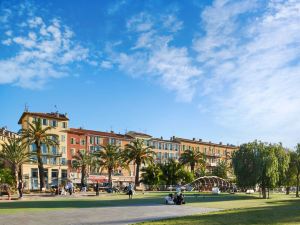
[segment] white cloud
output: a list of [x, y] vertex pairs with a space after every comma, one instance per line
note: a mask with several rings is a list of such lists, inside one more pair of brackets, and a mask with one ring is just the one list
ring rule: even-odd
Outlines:
[[[135, 38], [135, 42], [131, 48], [131, 53], [119, 52], [114, 52], [110, 49], [111, 58], [118, 66], [120, 70], [124, 71], [134, 77], [143, 77], [150, 78], [155, 80], [168, 90], [175, 92], [178, 100], [183, 101], [191, 101], [195, 93], [195, 88], [201, 74], [200, 69], [196, 66], [193, 65], [193, 61], [186, 47], [176, 47], [171, 45], [174, 34], [182, 28], [183, 23], [177, 19], [174, 14], [164, 15], [156, 18], [144, 12], [143, 12], [127, 20], [127, 28]], [[156, 25], [162, 23], [161, 27]]]
[[[290, 144], [299, 141], [300, 122], [298, 118], [300, 113], [300, 5], [300, 1], [270, 1], [268, 5], [264, 6], [257, 2], [250, 1], [215, 1], [212, 6], [203, 11], [202, 20], [205, 26], [205, 35], [194, 40], [194, 47], [198, 54], [198, 60], [205, 72], [206, 79], [202, 87], [206, 90], [205, 98], [209, 97], [216, 106], [211, 108], [219, 122], [228, 128], [236, 129], [237, 132], [247, 133], [247, 137], [260, 138], [270, 141], [285, 141]], [[260, 14], [255, 9], [264, 9], [264, 13]]]
[[105, 60], [101, 62], [100, 67], [104, 69], [111, 69], [113, 66], [111, 62], [109, 61], [107, 61]]
[[133, 17], [127, 21], [127, 28], [132, 31], [141, 32], [149, 31], [152, 28], [153, 24], [151, 16], [148, 14], [143, 12]]
[[[73, 37], [74, 33], [66, 26], [64, 26], [60, 20], [56, 19], [46, 22], [41, 17], [35, 16], [30, 13], [29, 12], [28, 19], [24, 21], [22, 27], [27, 29], [15, 30], [17, 31], [7, 30], [5, 33], [9, 38], [2, 40], [2, 44], [9, 48], [13, 48], [15, 54], [6, 58], [0, 59], [0, 84], [14, 84], [26, 88], [36, 89], [37, 88], [42, 88], [49, 79], [54, 78], [58, 78], [69, 75], [70, 65], [77, 62], [88, 61], [89, 54], [89, 50], [74, 41]], [[9, 25], [9, 20], [5, 22]]]

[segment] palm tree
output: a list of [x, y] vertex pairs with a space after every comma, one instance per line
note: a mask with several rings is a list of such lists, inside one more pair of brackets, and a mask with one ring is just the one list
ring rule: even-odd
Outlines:
[[76, 155], [73, 156], [72, 165], [72, 167], [76, 169], [80, 169], [81, 171], [81, 187], [82, 187], [86, 184], [85, 180], [88, 170], [89, 166], [92, 166], [94, 162], [93, 155], [90, 154], [85, 151], [78, 151]]
[[141, 182], [142, 182], [147, 185], [149, 185], [149, 189], [152, 190], [154, 190], [159, 185], [161, 176], [162, 174], [161, 167], [160, 169], [159, 165], [151, 164], [152, 165], [148, 165], [148, 166], [141, 169], [142, 173], [141, 175], [142, 179]]
[[42, 126], [41, 121], [39, 118], [37, 121], [33, 121], [33, 124], [29, 123], [29, 127], [24, 129], [20, 130], [21, 137], [24, 142], [28, 147], [33, 144], [36, 146], [36, 152], [38, 164], [39, 176], [40, 184], [40, 188], [41, 192], [44, 189], [45, 185], [45, 181], [44, 168], [42, 159], [42, 155], [41, 148], [43, 144], [49, 149], [51, 145], [55, 147], [59, 146], [58, 137], [58, 135], [52, 134], [48, 132], [53, 128], [49, 127], [49, 126], [43, 129]]
[[179, 159], [179, 160], [183, 165], [188, 164], [190, 164], [190, 168], [192, 173], [194, 173], [195, 169], [195, 167], [199, 166], [204, 168], [205, 164], [204, 154], [199, 151], [195, 151], [190, 149], [186, 149], [181, 155]]
[[97, 162], [96, 162], [100, 168], [100, 171], [107, 170], [108, 174], [108, 182], [111, 188], [112, 186], [112, 174], [114, 170], [116, 170], [121, 167], [127, 167], [123, 159], [123, 154], [121, 151], [120, 147], [113, 144], [108, 144], [104, 146], [100, 146], [103, 148], [102, 150], [95, 153], [95, 156], [99, 157], [98, 158]]
[[126, 144], [125, 148], [125, 152], [126, 158], [128, 163], [132, 162], [136, 165], [135, 184], [135, 188], [140, 185], [139, 184], [139, 176], [140, 168], [141, 164], [152, 164], [154, 160], [154, 155], [157, 154], [153, 151], [151, 146], [144, 146], [144, 141], [141, 139], [137, 139], [128, 144]]
[[31, 154], [27, 151], [25, 146], [21, 143], [20, 139], [9, 139], [8, 142], [3, 143], [2, 146], [2, 150], [0, 153], [0, 159], [4, 160], [6, 162], [10, 165], [11, 169], [14, 173], [15, 182], [16, 186], [19, 180], [19, 173], [23, 164], [28, 162], [32, 159], [30, 159]]
[[183, 164], [177, 162], [173, 159], [171, 159], [167, 162], [162, 164], [159, 164], [159, 166], [161, 170], [161, 181], [166, 185], [175, 185], [183, 183], [187, 183], [191, 182], [194, 178], [193, 173], [186, 170], [185, 169], [183, 165]]

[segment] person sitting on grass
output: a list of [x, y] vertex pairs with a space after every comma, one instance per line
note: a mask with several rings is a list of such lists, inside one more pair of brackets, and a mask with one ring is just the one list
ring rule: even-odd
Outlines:
[[174, 199], [174, 201], [176, 205], [180, 205], [185, 204], [184, 196], [181, 192], [179, 195], [178, 193]]
[[174, 205], [174, 198], [172, 193], [171, 193], [166, 197], [165, 198], [165, 203], [168, 205]]

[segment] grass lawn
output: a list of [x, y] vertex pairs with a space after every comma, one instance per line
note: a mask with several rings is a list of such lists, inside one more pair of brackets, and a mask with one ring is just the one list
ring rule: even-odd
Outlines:
[[[186, 193], [187, 206], [214, 208], [219, 208], [224, 210], [217, 212], [199, 215], [188, 216], [179, 218], [143, 223], [144, 225], [149, 224], [189, 224], [187, 225], [200, 224], [210, 225], [213, 224], [259, 224], [263, 225], [268, 224], [290, 224], [288, 225], [300, 224], [300, 199], [295, 198], [294, 195], [287, 196], [283, 194], [271, 194], [271, 199], [266, 200], [258, 198], [258, 195], [234, 194], [235, 195], [227, 194], [215, 195], [195, 192], [193, 193]], [[29, 200], [11, 201], [0, 202], [0, 214], [6, 214], [30, 212], [36, 212], [52, 210], [66, 210], [74, 208], [108, 207], [138, 205], [152, 205], [163, 204], [163, 198], [169, 192], [150, 192], [143, 195], [140, 193], [135, 195], [133, 200], [128, 200], [128, 196], [121, 194], [105, 194], [98, 197], [94, 196], [88, 197], [43, 197], [36, 199]], [[184, 205], [178, 207], [185, 207]]]
[[232, 196], [228, 195], [213, 196], [198, 196], [193, 199], [187, 198], [190, 203], [188, 205], [207, 207], [213, 207], [223, 209], [225, 210], [217, 212], [199, 215], [195, 215], [152, 222], [140, 223], [146, 225], [158, 225], [185, 224], [189, 225], [200, 224], [206, 225], [237, 224], [254, 224], [265, 225], [269, 224], [292, 225], [300, 224], [300, 199], [295, 198], [294, 195], [288, 196], [281, 194], [272, 194], [270, 199], [265, 200], [260, 198], [256, 195], [247, 196], [242, 194]]

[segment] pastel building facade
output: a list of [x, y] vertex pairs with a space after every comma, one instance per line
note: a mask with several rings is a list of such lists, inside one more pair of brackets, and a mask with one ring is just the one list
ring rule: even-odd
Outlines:
[[[40, 120], [42, 124], [42, 128], [51, 127], [51, 130], [48, 131], [49, 133], [57, 135], [59, 143], [59, 147], [52, 146], [48, 147], [42, 144], [42, 160], [44, 164], [44, 169], [46, 188], [48, 188], [53, 185], [59, 185], [68, 179], [67, 150], [67, 132], [69, 124], [69, 120], [66, 114], [54, 113], [44, 113], [28, 112], [24, 112], [21, 116], [19, 120], [18, 124], [20, 124], [22, 129], [29, 129], [29, 124], [33, 124], [34, 121]], [[28, 147], [28, 151], [32, 152], [34, 161], [23, 165], [22, 168], [23, 178], [26, 184], [26, 188], [33, 190], [39, 190], [39, 174], [37, 162], [37, 158], [34, 155], [36, 151], [36, 146], [33, 144]]]
[[[95, 153], [102, 150], [105, 145], [109, 144], [113, 144], [119, 146], [121, 150], [125, 149], [126, 144], [128, 144], [133, 140], [130, 136], [119, 134], [112, 132], [106, 132], [91, 130], [80, 128], [70, 128], [67, 133], [67, 154], [69, 175], [69, 179], [76, 183], [80, 183], [81, 175], [80, 169], [76, 169], [72, 167], [72, 161], [74, 160], [74, 156], [80, 151], [82, 152]], [[120, 168], [113, 172], [113, 176], [112, 177], [113, 183], [129, 183], [134, 181], [135, 168], [133, 164], [129, 164], [129, 170], [122, 168]], [[104, 182], [108, 182], [108, 175], [106, 170], [102, 171], [89, 168], [88, 175], [87, 183]]]
[[[221, 161], [225, 161], [230, 165], [231, 163], [232, 153], [238, 149], [237, 147], [232, 145], [219, 143], [205, 142], [200, 139], [189, 139], [172, 136], [169, 140], [162, 137], [157, 138], [145, 133], [130, 131], [124, 134], [119, 134], [112, 132], [105, 132], [80, 128], [69, 128], [69, 119], [66, 114], [54, 113], [45, 113], [29, 112], [25, 111], [21, 116], [18, 123], [26, 130], [33, 121], [40, 120], [43, 128], [50, 126], [51, 128], [50, 133], [55, 134], [59, 137], [59, 147], [50, 147], [42, 146], [42, 158], [45, 170], [44, 172], [46, 180], [46, 189], [53, 185], [58, 185], [69, 180], [79, 184], [81, 177], [81, 170], [73, 168], [72, 163], [74, 157], [80, 150], [90, 154], [103, 150], [103, 146], [110, 144], [114, 144], [119, 146], [124, 150], [126, 145], [137, 139], [143, 139], [145, 146], [151, 146], [156, 154], [154, 155], [155, 163], [165, 163], [171, 159], [178, 161], [181, 155], [185, 150], [189, 149], [202, 152], [205, 156], [206, 162], [206, 172], [211, 172], [216, 165]], [[31, 162], [23, 165], [22, 170], [23, 178], [26, 183], [26, 189], [38, 190], [39, 186], [39, 175], [38, 167], [36, 162]], [[135, 170], [135, 166], [132, 162], [129, 166], [129, 170], [120, 168], [113, 173], [113, 183], [118, 184], [129, 183], [134, 182]], [[89, 167], [87, 182], [90, 184], [97, 182], [107, 182], [108, 178], [107, 171], [100, 171]], [[15, 138], [19, 135], [2, 128], [0, 131], [0, 144], [6, 141], [10, 138]], [[36, 147], [32, 145], [27, 149], [34, 154], [36, 151]]]

